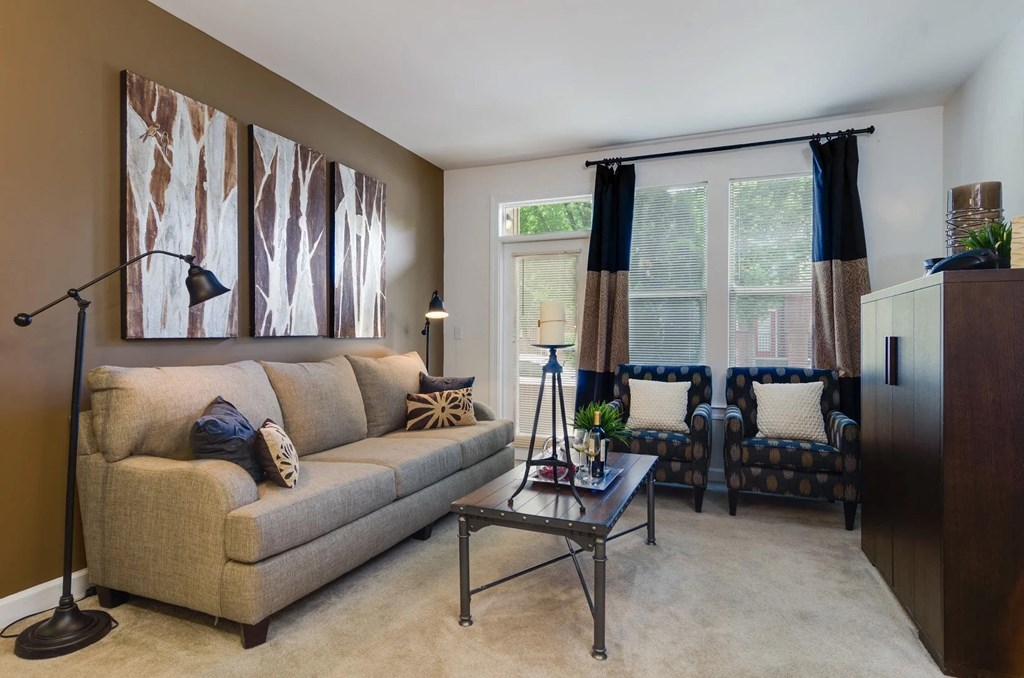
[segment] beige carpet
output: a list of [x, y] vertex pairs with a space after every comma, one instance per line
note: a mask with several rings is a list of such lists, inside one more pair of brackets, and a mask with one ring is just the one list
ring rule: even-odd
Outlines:
[[[451, 515], [438, 523], [429, 542], [408, 541], [274, 616], [266, 645], [242, 651], [235, 624], [153, 601], [135, 599], [112, 612], [121, 625], [99, 643], [68, 657], [32, 662], [16, 659], [11, 639], [0, 641], [0, 675], [5, 676], [322, 676], [548, 676], [552, 675], [751, 676], [940, 676], [907, 617], [859, 549], [859, 531], [844, 531], [841, 505], [743, 495], [738, 517], [728, 517], [724, 492], [708, 492], [703, 515], [692, 512], [688, 490], [658, 490], [657, 547], [645, 546], [642, 530], [608, 544], [608, 662], [591, 659], [592, 622], [571, 561], [565, 561], [480, 594], [473, 599], [474, 627], [458, 626], [458, 570], [456, 524]], [[471, 536], [474, 586], [561, 553], [565, 544], [552, 537], [491, 527]], [[645, 504], [640, 497], [618, 523], [622, 528], [643, 521]], [[587, 573], [591, 566], [590, 554], [582, 554]]]

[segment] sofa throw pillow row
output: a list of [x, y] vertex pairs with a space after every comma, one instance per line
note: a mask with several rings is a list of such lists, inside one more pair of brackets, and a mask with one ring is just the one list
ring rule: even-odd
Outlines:
[[208, 405], [202, 416], [195, 421], [190, 431], [189, 442], [193, 455], [198, 459], [222, 459], [242, 466], [257, 483], [263, 480], [264, 472], [254, 453], [254, 445], [257, 433], [249, 421], [233, 404], [219, 396]]
[[293, 443], [281, 426], [267, 418], [257, 433], [255, 445], [256, 454], [268, 478], [277, 485], [288, 488], [294, 487], [299, 477], [299, 461], [297, 451]]
[[804, 440], [822, 443], [827, 443], [821, 404], [821, 399], [824, 386], [822, 382], [780, 384], [764, 384], [754, 381], [752, 385], [756, 409], [756, 422], [759, 437]]
[[688, 403], [688, 396], [691, 382], [668, 382], [640, 379], [629, 379], [629, 414], [627, 427], [632, 430], [653, 430], [689, 433], [689, 428], [686, 422]]
[[409, 393], [406, 398], [407, 415], [406, 430], [421, 430], [472, 425], [477, 423], [474, 412], [470, 387], [430, 393]]
[[422, 372], [420, 374], [420, 387], [419, 392], [424, 394], [468, 388], [472, 388], [475, 381], [475, 377], [455, 377], [431, 376]]

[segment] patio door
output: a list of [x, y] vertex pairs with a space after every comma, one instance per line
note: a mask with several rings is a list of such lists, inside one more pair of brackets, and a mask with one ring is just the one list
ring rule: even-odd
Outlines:
[[[517, 446], [528, 446], [535, 417], [543, 367], [548, 359], [548, 350], [537, 348], [540, 301], [562, 301], [566, 309], [566, 343], [573, 343], [574, 347], [557, 351], [563, 369], [563, 390], [570, 430], [575, 396], [577, 369], [578, 322], [585, 287], [586, 269], [585, 239], [567, 240], [526, 243], [508, 243], [504, 245], [504, 282], [502, 362], [504, 416], [514, 419]], [[550, 377], [545, 385], [544, 399], [537, 431], [538, 443], [551, 435], [551, 381]]]

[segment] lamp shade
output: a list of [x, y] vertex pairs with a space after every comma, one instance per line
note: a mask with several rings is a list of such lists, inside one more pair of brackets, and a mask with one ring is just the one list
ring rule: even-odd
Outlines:
[[424, 314], [428, 318], [443, 318], [448, 317], [448, 313], [445, 309], [443, 300], [439, 297], [437, 289], [433, 293], [429, 303], [427, 312]]
[[191, 265], [185, 280], [190, 299], [190, 307], [200, 304], [230, 291], [227, 287], [223, 286], [212, 272], [197, 265]]

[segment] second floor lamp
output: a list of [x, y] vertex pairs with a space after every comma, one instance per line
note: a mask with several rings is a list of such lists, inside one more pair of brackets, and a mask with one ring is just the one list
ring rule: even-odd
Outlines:
[[431, 319], [443, 319], [449, 315], [445, 308], [444, 303], [436, 289], [432, 294], [425, 316], [426, 320], [421, 334], [426, 337], [425, 365], [427, 373], [429, 374], [430, 348], [430, 323]]

